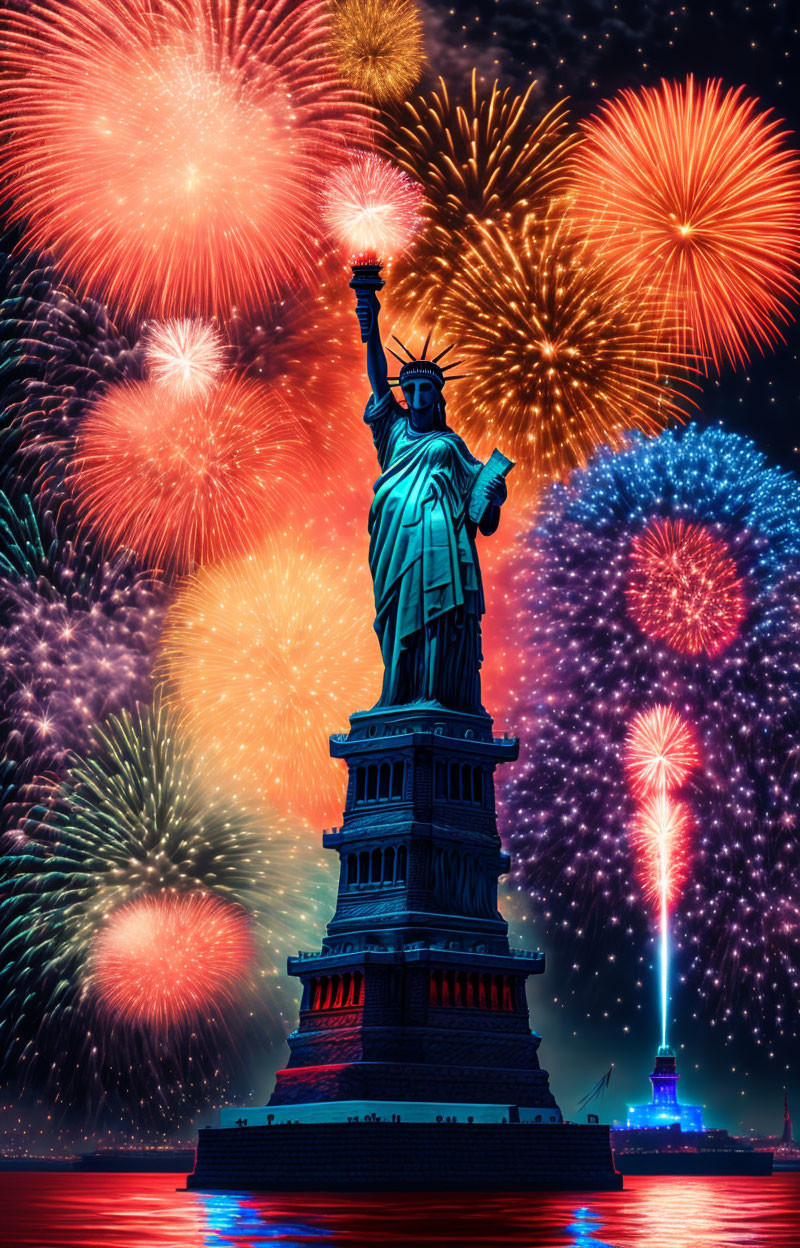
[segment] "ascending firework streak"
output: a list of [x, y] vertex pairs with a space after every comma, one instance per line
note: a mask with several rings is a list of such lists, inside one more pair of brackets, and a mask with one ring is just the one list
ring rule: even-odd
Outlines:
[[625, 742], [625, 764], [629, 780], [640, 803], [632, 825], [632, 838], [639, 876], [647, 899], [657, 904], [659, 920], [659, 974], [662, 1048], [667, 1046], [669, 939], [670, 911], [677, 899], [686, 876], [688, 861], [688, 842], [692, 827], [692, 816], [686, 804], [675, 798], [674, 791], [682, 786], [701, 760], [692, 728], [670, 707], [657, 705], [634, 718]]

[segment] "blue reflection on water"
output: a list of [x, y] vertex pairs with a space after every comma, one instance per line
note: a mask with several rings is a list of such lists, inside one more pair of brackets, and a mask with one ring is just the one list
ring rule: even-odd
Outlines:
[[599, 1214], [587, 1207], [583, 1206], [575, 1210], [572, 1216], [574, 1220], [567, 1225], [566, 1230], [573, 1237], [568, 1241], [570, 1248], [615, 1248], [615, 1246], [602, 1239], [597, 1238], [595, 1233], [602, 1228], [602, 1220]]
[[250, 1248], [255, 1245], [279, 1242], [287, 1248], [297, 1248], [329, 1238], [331, 1232], [310, 1224], [277, 1220], [264, 1221], [264, 1216], [267, 1212], [248, 1203], [248, 1199], [232, 1194], [202, 1195], [202, 1205], [207, 1224], [204, 1241], [204, 1248]]

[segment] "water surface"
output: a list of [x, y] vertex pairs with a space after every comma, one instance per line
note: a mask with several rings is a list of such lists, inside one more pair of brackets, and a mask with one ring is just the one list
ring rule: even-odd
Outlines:
[[628, 1178], [623, 1193], [387, 1195], [295, 1194], [280, 1196], [187, 1193], [177, 1190], [181, 1175], [75, 1174], [68, 1173], [0, 1173], [0, 1244], [5, 1248], [252, 1248], [265, 1245], [324, 1245], [329, 1248], [431, 1245], [543, 1248], [798, 1248], [800, 1244], [800, 1173], [748, 1179], [646, 1177]]

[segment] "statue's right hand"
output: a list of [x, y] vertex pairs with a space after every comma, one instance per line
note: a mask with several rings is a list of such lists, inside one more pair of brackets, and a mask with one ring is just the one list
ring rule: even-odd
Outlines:
[[364, 294], [359, 294], [357, 299], [356, 312], [360, 327], [362, 340], [367, 340], [376, 321], [380, 307], [376, 294], [371, 291]]

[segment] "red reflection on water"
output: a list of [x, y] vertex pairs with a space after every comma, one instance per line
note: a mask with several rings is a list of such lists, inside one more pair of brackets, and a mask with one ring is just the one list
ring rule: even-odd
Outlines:
[[445, 1245], [532, 1248], [797, 1248], [800, 1243], [800, 1174], [781, 1174], [759, 1179], [695, 1178], [629, 1178], [624, 1193], [381, 1195], [292, 1194], [276, 1197], [176, 1192], [181, 1175], [0, 1173], [0, 1244], [5, 1248], [256, 1248], [268, 1244], [365, 1248]]

